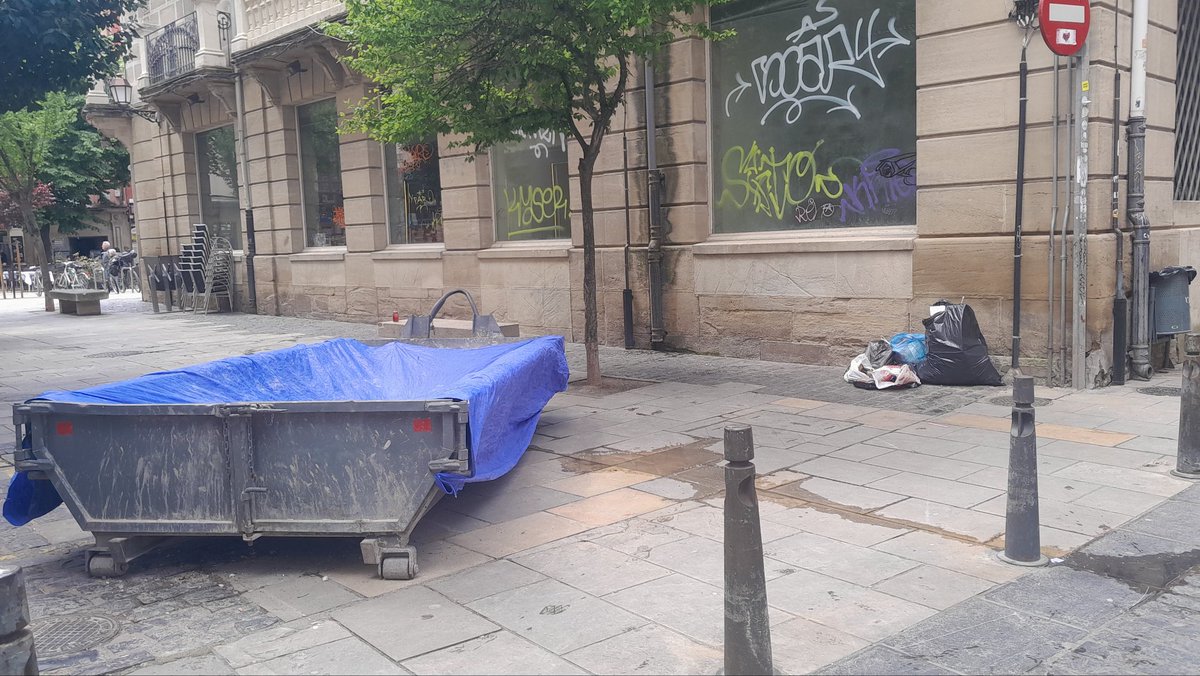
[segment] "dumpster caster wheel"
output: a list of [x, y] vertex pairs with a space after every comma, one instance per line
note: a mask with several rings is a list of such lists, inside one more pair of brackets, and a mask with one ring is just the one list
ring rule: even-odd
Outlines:
[[380, 564], [380, 578], [390, 580], [412, 580], [417, 574], [419, 569], [413, 556], [405, 554], [389, 556], [383, 559]]
[[127, 564], [118, 565], [112, 556], [103, 554], [97, 554], [90, 557], [87, 562], [87, 571], [90, 577], [118, 577], [126, 574], [128, 568]]

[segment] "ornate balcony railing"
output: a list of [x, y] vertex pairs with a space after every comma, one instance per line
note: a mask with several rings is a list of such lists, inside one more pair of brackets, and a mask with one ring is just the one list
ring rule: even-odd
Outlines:
[[164, 26], [146, 37], [147, 68], [150, 84], [157, 84], [195, 70], [196, 64], [196, 57], [200, 44], [197, 15], [193, 13]]
[[340, 0], [246, 0], [245, 6], [247, 47], [253, 47], [309, 25], [329, 18], [345, 11], [345, 3]]

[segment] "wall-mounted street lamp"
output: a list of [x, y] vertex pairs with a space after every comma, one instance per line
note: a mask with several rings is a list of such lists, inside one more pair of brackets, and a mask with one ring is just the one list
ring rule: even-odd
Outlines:
[[105, 80], [105, 92], [112, 103], [147, 121], [157, 124], [160, 118], [157, 111], [146, 109], [135, 109], [131, 107], [133, 92], [133, 87], [124, 77], [115, 76]]

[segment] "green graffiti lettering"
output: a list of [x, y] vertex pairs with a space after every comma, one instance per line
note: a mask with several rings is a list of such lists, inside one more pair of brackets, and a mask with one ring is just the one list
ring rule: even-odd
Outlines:
[[722, 188], [717, 206], [732, 206], [738, 210], [747, 208], [778, 220], [794, 215], [795, 209], [811, 197], [840, 198], [843, 192], [842, 183], [831, 166], [820, 172], [815, 154], [825, 141], [818, 141], [812, 150], [793, 151], [782, 155], [773, 146], [763, 149], [755, 140], [749, 148], [740, 145], [729, 148], [723, 156], [721, 166]]
[[566, 222], [569, 218], [569, 204], [564, 188], [558, 184], [551, 186], [521, 186], [504, 189], [505, 207], [509, 220], [510, 230], [522, 230], [530, 227], [550, 224], [556, 226]]

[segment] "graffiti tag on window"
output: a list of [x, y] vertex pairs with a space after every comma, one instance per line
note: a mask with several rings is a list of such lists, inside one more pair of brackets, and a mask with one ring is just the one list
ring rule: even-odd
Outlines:
[[810, 106], [829, 114], [843, 110], [861, 120], [863, 113], [853, 100], [855, 89], [861, 84], [886, 89], [887, 83], [880, 71], [879, 60], [896, 47], [911, 45], [911, 41], [900, 34], [896, 27], [896, 18], [881, 19], [881, 9], [875, 9], [866, 20], [861, 18], [849, 25], [840, 18], [838, 9], [829, 5], [829, 0], [819, 0], [812, 15], [803, 16], [800, 28], [787, 36], [788, 48], [756, 57], [749, 66], [749, 80], [739, 70], [736, 74], [736, 85], [725, 98], [725, 116], [731, 117], [733, 107], [740, 103], [747, 92], [752, 89], [760, 104], [768, 106], [759, 123], [765, 125], [779, 110], [788, 124], [795, 124]]

